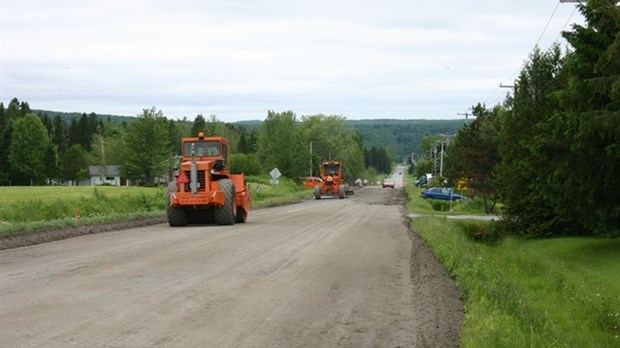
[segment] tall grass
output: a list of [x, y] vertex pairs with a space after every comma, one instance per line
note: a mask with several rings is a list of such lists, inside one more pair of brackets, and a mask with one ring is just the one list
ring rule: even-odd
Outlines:
[[[415, 228], [455, 279], [465, 299], [466, 318], [461, 338], [462, 346], [469, 347], [620, 347], [620, 244], [620, 239], [568, 238], [541, 240], [526, 240], [507, 238], [495, 243], [482, 243], [472, 240], [470, 232], [472, 223], [451, 221], [444, 218], [422, 217], [412, 221]], [[492, 222], [476, 222], [477, 227], [492, 228]]]
[[312, 191], [304, 188], [303, 186], [287, 178], [280, 178], [278, 185], [271, 184], [268, 177], [251, 176], [247, 178], [249, 184], [249, 188], [252, 193], [253, 203], [253, 207], [257, 208], [271, 206], [309, 199], [312, 197]]
[[[412, 220], [412, 225], [455, 279], [465, 302], [466, 317], [461, 336], [461, 346], [468, 347], [620, 347], [620, 239], [594, 238], [563, 238], [536, 240], [527, 240], [515, 238], [503, 238], [494, 227], [493, 222], [448, 220], [436, 211], [431, 203], [419, 197], [420, 189], [408, 184], [407, 190], [409, 197], [408, 208], [415, 213], [432, 213], [434, 217], [421, 217]], [[483, 204], [475, 199], [454, 207], [456, 213], [483, 214]]]
[[[77, 225], [119, 221], [156, 216], [164, 216], [166, 188], [124, 187], [102, 186], [93, 187], [43, 186], [34, 187], [0, 187], [0, 235], [41, 229], [60, 228]], [[248, 186], [253, 195], [253, 208], [278, 205], [312, 198], [312, 191], [304, 188], [290, 179], [282, 178], [278, 185], [271, 184], [268, 177], [247, 177]], [[75, 220], [76, 212], [80, 218]]]
[[[19, 188], [11, 187], [9, 195], [3, 197], [3, 202], [0, 206], [0, 235], [19, 231], [45, 228], [62, 227], [79, 224], [98, 223], [108, 221], [116, 221], [163, 214], [165, 207], [165, 192], [163, 188], [138, 188], [140, 189], [117, 187], [84, 187], [79, 189], [68, 187], [39, 187], [40, 191], [35, 187], [24, 188], [19, 196], [15, 195]], [[12, 193], [15, 200], [8, 200]], [[6, 192], [6, 187], [1, 189]]]

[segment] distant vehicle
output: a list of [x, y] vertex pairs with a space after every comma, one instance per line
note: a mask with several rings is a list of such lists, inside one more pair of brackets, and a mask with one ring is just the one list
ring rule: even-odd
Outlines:
[[452, 200], [455, 201], [467, 199], [467, 197], [459, 194], [453, 193], [453, 190], [449, 188], [433, 187], [434, 188], [429, 188], [421, 192], [420, 195], [422, 198], [429, 199]]
[[427, 174], [421, 176], [413, 182], [416, 187], [427, 187], [429, 183], [432, 178], [432, 176], [431, 174]]
[[310, 177], [305, 177], [304, 180], [303, 184], [305, 188], [309, 188], [312, 189], [316, 186], [321, 184], [322, 180], [320, 177], [316, 177], [312, 176], [313, 177], [308, 176]]
[[321, 182], [314, 186], [314, 195], [316, 200], [320, 200], [322, 196], [337, 196], [338, 198], [343, 199], [348, 195], [353, 195], [354, 193], [344, 181], [343, 176], [342, 163], [338, 161], [329, 161], [327, 162], [323, 162], [320, 168]]
[[389, 179], [385, 179], [382, 184], [382, 187], [385, 188], [395, 188], [395, 184], [393, 180]]

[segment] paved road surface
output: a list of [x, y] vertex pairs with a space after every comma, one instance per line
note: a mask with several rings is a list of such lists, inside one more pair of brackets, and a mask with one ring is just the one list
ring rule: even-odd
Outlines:
[[403, 165], [399, 165], [394, 168], [394, 172], [392, 174], [390, 178], [395, 184], [395, 188], [400, 188], [404, 187], [404, 185], [405, 181], [404, 181], [406, 173], [407, 168]]
[[458, 346], [458, 334], [462, 321], [462, 307], [455, 287], [416, 235], [410, 232], [403, 221], [399, 195], [403, 190], [368, 188], [358, 191], [354, 198], [313, 200], [288, 206], [252, 211], [248, 223], [231, 226], [195, 226], [174, 229], [164, 224], [96, 234], [0, 252], [0, 347], [391, 347]]

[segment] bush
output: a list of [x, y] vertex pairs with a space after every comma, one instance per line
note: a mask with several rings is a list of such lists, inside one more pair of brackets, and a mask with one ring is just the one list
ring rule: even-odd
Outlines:
[[503, 235], [501, 231], [497, 226], [497, 224], [486, 221], [469, 221], [464, 220], [460, 221], [457, 221], [456, 224], [463, 232], [468, 238], [474, 241], [477, 241], [489, 243], [497, 243], [502, 239]]
[[450, 209], [450, 201], [439, 200], [435, 199], [428, 199], [434, 211], [449, 211]]
[[251, 176], [256, 175], [260, 175], [261, 171], [261, 167], [257, 157], [255, 154], [236, 153], [229, 156], [229, 162], [230, 172], [236, 174], [244, 173], [246, 175]]

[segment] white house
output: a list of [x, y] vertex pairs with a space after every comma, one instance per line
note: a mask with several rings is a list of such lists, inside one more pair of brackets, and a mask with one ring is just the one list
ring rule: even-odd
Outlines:
[[106, 184], [116, 186], [120, 186], [121, 182], [120, 175], [120, 166], [116, 165], [109, 165], [107, 166], [89, 166], [90, 184], [94, 186]]

